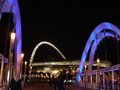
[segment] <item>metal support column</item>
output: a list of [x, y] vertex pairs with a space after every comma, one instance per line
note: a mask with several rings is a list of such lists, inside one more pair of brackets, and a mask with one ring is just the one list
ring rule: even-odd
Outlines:
[[114, 89], [114, 70], [112, 68], [112, 89]]
[[105, 90], [105, 73], [103, 71], [103, 83], [102, 81], [103, 85], [103, 90]]
[[91, 73], [90, 78], [91, 87], [93, 87], [93, 84], [92, 75]]

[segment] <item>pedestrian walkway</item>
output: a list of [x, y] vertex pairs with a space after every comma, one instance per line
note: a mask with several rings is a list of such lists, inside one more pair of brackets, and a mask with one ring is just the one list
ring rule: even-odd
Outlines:
[[[28, 85], [27, 83], [23, 89], [24, 90], [54, 90], [54, 86], [53, 85], [51, 86], [47, 83], [29, 83]], [[93, 90], [91, 89], [87, 89], [86, 87], [86, 89], [82, 87], [78, 86], [70, 85], [64, 85], [65, 90]]]

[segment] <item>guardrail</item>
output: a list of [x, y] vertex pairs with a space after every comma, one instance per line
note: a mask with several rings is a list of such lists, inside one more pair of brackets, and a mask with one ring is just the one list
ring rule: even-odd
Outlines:
[[87, 88], [94, 90], [120, 90], [120, 83], [114, 83], [113, 87], [112, 84], [113, 83], [108, 82], [104, 84], [103, 83], [97, 84], [99, 83], [92, 83], [92, 84], [88, 82], [84, 83], [86, 82], [81, 82], [79, 83], [75, 83], [75, 85]]

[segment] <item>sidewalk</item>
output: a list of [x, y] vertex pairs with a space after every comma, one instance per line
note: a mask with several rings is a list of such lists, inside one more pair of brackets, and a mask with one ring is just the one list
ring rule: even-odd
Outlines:
[[[23, 89], [24, 90], [54, 90], [54, 85], [51, 86], [47, 83], [30, 83], [26, 85], [25, 86]], [[65, 90], [92, 90], [94, 89], [90, 89], [79, 86], [71, 85], [64, 85]]]
[[65, 90], [94, 90], [92, 89], [83, 87], [74, 85], [65, 85], [64, 88], [65, 86]]

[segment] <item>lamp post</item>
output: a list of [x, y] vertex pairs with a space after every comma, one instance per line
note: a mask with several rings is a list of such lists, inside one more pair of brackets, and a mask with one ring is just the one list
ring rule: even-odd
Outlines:
[[13, 31], [11, 34], [10, 42], [9, 51], [9, 55], [8, 66], [7, 79], [7, 85], [9, 85], [12, 77], [12, 68], [13, 54], [14, 45], [15, 37], [15, 33]]
[[76, 70], [72, 70], [73, 75], [73, 79], [74, 81], [75, 71]]
[[85, 89], [86, 87], [86, 79], [87, 79], [86, 75], [87, 65], [86, 64], [84, 65], [85, 69]]
[[20, 80], [22, 77], [22, 73], [23, 63], [24, 53], [21, 53], [21, 60], [20, 71], [21, 71], [20, 74]]
[[98, 74], [97, 80], [98, 82], [98, 86], [100, 83], [100, 59], [97, 59], [97, 63], [98, 67], [97, 66]]
[[4, 57], [1, 53], [0, 55], [0, 59], [3, 60], [1, 62], [1, 66], [0, 79], [0, 87], [2, 85], [2, 81], [4, 80], [2, 80], [3, 76], [3, 72], [4, 62]]
[[25, 65], [24, 74], [24, 81], [25, 83], [26, 74], [27, 62], [28, 61], [25, 61]]
[[32, 66], [30, 66], [29, 75], [29, 81], [31, 81], [32, 70]]

